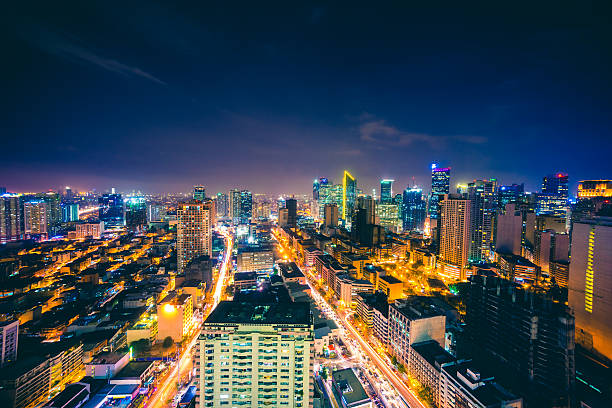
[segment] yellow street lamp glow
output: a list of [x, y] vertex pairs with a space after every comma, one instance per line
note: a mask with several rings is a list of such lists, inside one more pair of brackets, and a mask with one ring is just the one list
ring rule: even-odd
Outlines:
[[165, 304], [163, 309], [165, 313], [171, 313], [175, 311], [175, 309], [174, 305], [167, 303], [169, 304]]

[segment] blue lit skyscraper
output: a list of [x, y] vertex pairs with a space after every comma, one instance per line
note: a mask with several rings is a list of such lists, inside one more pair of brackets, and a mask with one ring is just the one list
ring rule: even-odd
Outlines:
[[422, 189], [414, 187], [415, 188], [408, 188], [403, 192], [402, 209], [402, 219], [403, 229], [406, 231], [411, 231], [415, 230], [422, 231], [424, 226], [425, 212], [426, 203], [422, 195]]
[[121, 228], [125, 226], [125, 214], [123, 198], [121, 194], [108, 194], [108, 193], [101, 196], [98, 201], [100, 206], [99, 211], [99, 220], [103, 221], [106, 229], [115, 228]]
[[383, 179], [382, 181], [381, 179], [380, 190], [380, 202], [384, 204], [388, 204], [392, 203], [393, 194], [392, 193], [392, 187], [394, 180], [388, 179]]
[[65, 222], [71, 222], [78, 221], [79, 219], [79, 205], [75, 203], [67, 203], [62, 206], [62, 221]]
[[505, 208], [506, 204], [513, 203], [518, 203], [524, 200], [524, 184], [513, 184], [511, 185], [503, 185], [498, 188], [499, 209], [503, 211]]
[[450, 167], [442, 168], [438, 168], [436, 163], [431, 164], [432, 176], [432, 183], [431, 196], [429, 202], [429, 214], [430, 218], [439, 218], [439, 202], [444, 194], [449, 194], [450, 190]]
[[145, 227], [147, 223], [147, 209], [146, 202], [144, 197], [130, 197], [126, 199], [126, 211], [125, 215], [126, 223], [128, 230], [133, 231], [139, 230]]
[[542, 190], [537, 197], [537, 208], [536, 213], [539, 215], [552, 215], [558, 217], [565, 217], [567, 212], [568, 204], [568, 174], [560, 172], [559, 173], [548, 175], [543, 178], [542, 186]]

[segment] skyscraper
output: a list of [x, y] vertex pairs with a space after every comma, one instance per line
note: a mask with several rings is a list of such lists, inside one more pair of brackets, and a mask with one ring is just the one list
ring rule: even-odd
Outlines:
[[388, 179], [382, 179], [380, 185], [380, 202], [384, 204], [388, 204], [392, 202], [393, 195], [392, 191], [392, 187], [394, 180]]
[[435, 219], [439, 218], [439, 201], [443, 198], [442, 196], [450, 193], [450, 167], [444, 168], [438, 168], [436, 163], [431, 165], [432, 175], [432, 183], [431, 194], [429, 202], [429, 209], [428, 213], [430, 217]]
[[320, 190], [322, 186], [328, 186], [329, 182], [327, 178], [320, 177], [322, 178], [316, 179], [314, 180], [313, 185], [313, 200], [318, 201], [320, 198]]
[[426, 204], [422, 195], [422, 189], [414, 187], [415, 188], [408, 188], [403, 192], [402, 207], [402, 219], [403, 229], [406, 231], [411, 231], [415, 230], [419, 231], [423, 231], [424, 225]]
[[62, 222], [71, 222], [78, 221], [79, 219], [79, 204], [73, 203], [67, 203], [62, 205]]
[[297, 200], [292, 198], [290, 198], [286, 200], [285, 204], [288, 211], [287, 218], [287, 225], [294, 228], [297, 227]]
[[59, 194], [55, 192], [49, 192], [45, 193], [37, 194], [36, 198], [43, 200], [45, 202], [47, 214], [46, 216], [47, 220], [47, 232], [49, 235], [53, 235], [59, 231], [61, 225], [62, 219], [61, 202], [61, 198]]
[[507, 204], [512, 203], [516, 204], [520, 203], [524, 201], [524, 184], [513, 184], [511, 185], [505, 185], [499, 186], [498, 191], [498, 208], [503, 212]]
[[229, 216], [234, 223], [238, 223], [240, 216], [240, 190], [232, 189], [229, 193]]
[[400, 213], [400, 205], [392, 203], [385, 204], [381, 203], [376, 206], [376, 214], [377, 224], [382, 226], [393, 232], [397, 232], [401, 227], [402, 223]]
[[205, 187], [201, 185], [197, 185], [193, 187], [193, 199], [195, 200], [202, 201], [206, 198]]
[[499, 374], [506, 373], [518, 381], [517, 387], [528, 392], [532, 399], [533, 406], [559, 406], [550, 404], [550, 400], [567, 397], [573, 389], [575, 378], [574, 347], [574, 318], [566, 306], [534, 291], [524, 289], [510, 281], [502, 278], [474, 275], [470, 279], [466, 303], [466, 333], [474, 356], [496, 368]]
[[211, 313], [203, 324], [202, 333], [199, 337], [196, 350], [196, 364], [199, 368], [196, 381], [198, 389], [196, 400], [196, 408], [219, 407], [226, 401], [229, 406], [268, 406], [311, 407], [312, 371], [314, 360], [314, 327], [308, 302], [266, 304], [236, 301], [222, 301]]
[[198, 256], [205, 255], [212, 257], [212, 227], [214, 206], [211, 201], [203, 202], [195, 200], [185, 203], [181, 203], [177, 211], [177, 260], [179, 273], [183, 272], [190, 261]]
[[[326, 178], [319, 178], [318, 189], [316, 192], [317, 197], [316, 202], [317, 202], [319, 218], [321, 219], [324, 218], [324, 208], [326, 204], [334, 203], [339, 204], [332, 200], [332, 191], [333, 183]], [[314, 187], [313, 189], [313, 197], [315, 194]]]
[[466, 269], [469, 259], [469, 253], [471, 242], [471, 230], [472, 224], [471, 219], [472, 213], [470, 200], [458, 195], [445, 194], [439, 204], [441, 209], [440, 230], [439, 261], [439, 269], [441, 274], [447, 278], [458, 280], [465, 280], [466, 276]]
[[377, 213], [376, 211], [377, 207], [375, 199], [369, 196], [361, 196], [357, 198], [357, 203], [356, 207], [359, 209], [364, 209], [366, 213], [366, 224], [376, 224], [376, 217]]
[[124, 202], [121, 194], [106, 193], [99, 198], [99, 220], [103, 221], [106, 229], [121, 228], [125, 226], [125, 215]]
[[240, 190], [234, 189], [230, 190], [229, 199], [229, 203], [230, 217], [234, 224], [248, 224], [252, 217], [252, 210], [253, 206], [252, 199], [252, 193], [247, 190]]
[[565, 217], [568, 209], [568, 174], [559, 172], [555, 174], [544, 176], [542, 184], [542, 191], [537, 196], [537, 207], [536, 211], [538, 215], [552, 215], [558, 217]]
[[488, 261], [492, 259], [494, 236], [494, 223], [497, 206], [496, 187], [496, 179], [488, 180], [474, 180], [474, 182], [468, 184], [468, 197], [471, 202], [471, 208], [472, 212], [471, 219], [471, 237], [470, 252], [468, 256], [470, 262]]
[[24, 203], [24, 233], [28, 236], [47, 235], [47, 212], [46, 203], [42, 200], [31, 200]]
[[571, 240], [571, 258], [569, 275], [568, 294], [569, 305], [574, 311], [576, 322], [576, 342], [587, 348], [603, 355], [612, 360], [612, 326], [609, 321], [612, 314], [612, 217], [596, 217], [574, 223]]
[[356, 179], [345, 169], [343, 176], [342, 191], [342, 218], [345, 223], [351, 218], [352, 213], [355, 208], [355, 203], [357, 195]]
[[126, 226], [128, 230], [133, 231], [139, 230], [145, 227], [147, 223], [147, 210], [146, 201], [144, 197], [130, 197], [126, 199]]
[[14, 194], [3, 194], [0, 198], [0, 243], [22, 239], [23, 238], [21, 204], [21, 196]]
[[217, 217], [225, 217], [229, 216], [229, 207], [228, 198], [227, 194], [223, 193], [217, 193], [216, 198]]
[[326, 204], [324, 208], [324, 225], [327, 227], [337, 227], [338, 225], [339, 214], [338, 213], [338, 206], [335, 204]]

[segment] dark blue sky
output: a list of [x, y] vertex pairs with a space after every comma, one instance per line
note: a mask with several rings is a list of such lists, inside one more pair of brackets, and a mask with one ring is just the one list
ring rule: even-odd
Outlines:
[[371, 189], [381, 177], [397, 179], [396, 191], [415, 180], [429, 189], [429, 163], [434, 159], [453, 168], [453, 184], [475, 178], [496, 177], [505, 183], [522, 182], [535, 191], [543, 174], [565, 170], [573, 183], [582, 178], [612, 178], [611, 152], [612, 36], [610, 9], [587, 2], [490, 2], [426, 7], [348, 3], [295, 5], [290, 1], [267, 6], [261, 3], [197, 2], [189, 3], [134, 1], [40, 2], [10, 8], [2, 25], [3, 58], [0, 85], [2, 159], [0, 183], [14, 191], [41, 190], [62, 185], [103, 190], [113, 186], [150, 192], [183, 191], [200, 182], [214, 192], [236, 186], [269, 193], [308, 192], [313, 178], [323, 175], [339, 182], [342, 169], [349, 168], [365, 191]]

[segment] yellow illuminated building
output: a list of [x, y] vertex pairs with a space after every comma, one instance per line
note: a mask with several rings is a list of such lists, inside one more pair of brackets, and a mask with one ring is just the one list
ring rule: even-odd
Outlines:
[[342, 195], [342, 218], [346, 221], [348, 216], [350, 217], [355, 204], [356, 194], [356, 181], [354, 177], [345, 169], [343, 176], [342, 183], [343, 188]]
[[579, 182], [578, 189], [578, 198], [612, 197], [612, 180], [584, 180]]

